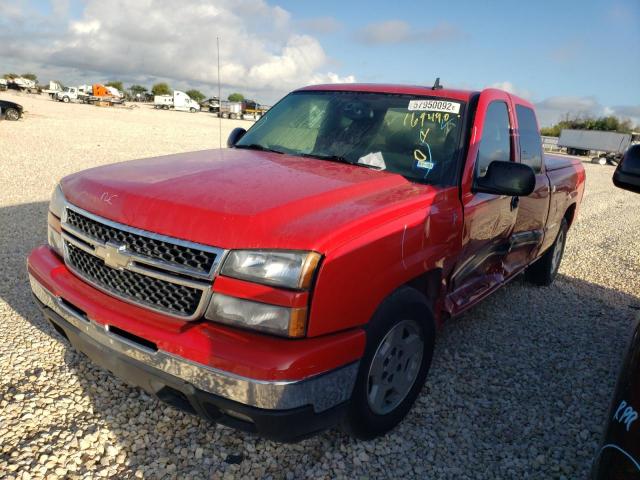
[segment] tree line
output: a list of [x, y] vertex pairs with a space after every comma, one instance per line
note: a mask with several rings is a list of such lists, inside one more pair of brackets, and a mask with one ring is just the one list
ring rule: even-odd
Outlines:
[[630, 119], [622, 120], [615, 116], [611, 115], [598, 117], [582, 116], [571, 116], [567, 112], [562, 120], [550, 127], [541, 128], [541, 135], [548, 136], [559, 137], [562, 130], [566, 129], [589, 130], [608, 131], [623, 133], [630, 133], [634, 131], [640, 130], [640, 126], [634, 126]]

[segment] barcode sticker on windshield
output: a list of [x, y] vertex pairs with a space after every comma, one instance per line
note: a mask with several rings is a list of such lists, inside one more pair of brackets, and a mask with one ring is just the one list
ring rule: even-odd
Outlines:
[[409, 100], [408, 111], [434, 111], [458, 114], [460, 109], [460, 104], [455, 102], [429, 99], [424, 99], [420, 100]]

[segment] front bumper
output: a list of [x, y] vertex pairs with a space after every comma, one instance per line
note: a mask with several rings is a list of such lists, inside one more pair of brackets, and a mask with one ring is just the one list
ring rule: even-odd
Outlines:
[[293, 441], [315, 433], [336, 423], [341, 417], [351, 395], [358, 369], [357, 362], [300, 381], [272, 381], [252, 379], [194, 362], [156, 347], [153, 343], [145, 344], [144, 340], [114, 327], [95, 322], [81, 309], [46, 289], [34, 276], [30, 274], [31, 287], [44, 315], [53, 325], [55, 329], [69, 340], [76, 350], [83, 352], [96, 363], [131, 384], [139, 387], [174, 406], [214, 421], [280, 441]]

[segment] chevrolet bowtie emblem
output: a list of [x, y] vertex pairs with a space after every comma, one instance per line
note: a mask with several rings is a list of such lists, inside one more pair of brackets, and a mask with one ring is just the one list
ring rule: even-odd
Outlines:
[[128, 266], [131, 259], [131, 257], [127, 252], [126, 245], [119, 244], [111, 242], [107, 242], [104, 246], [100, 245], [95, 247], [95, 255], [103, 259], [106, 265], [112, 268], [123, 269]]

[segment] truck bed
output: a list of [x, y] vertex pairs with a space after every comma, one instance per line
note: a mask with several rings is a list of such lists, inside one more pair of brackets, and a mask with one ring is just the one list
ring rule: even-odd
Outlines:
[[560, 155], [546, 154], [545, 153], [544, 160], [547, 172], [550, 172], [577, 165], [581, 163], [581, 161], [575, 158]]

